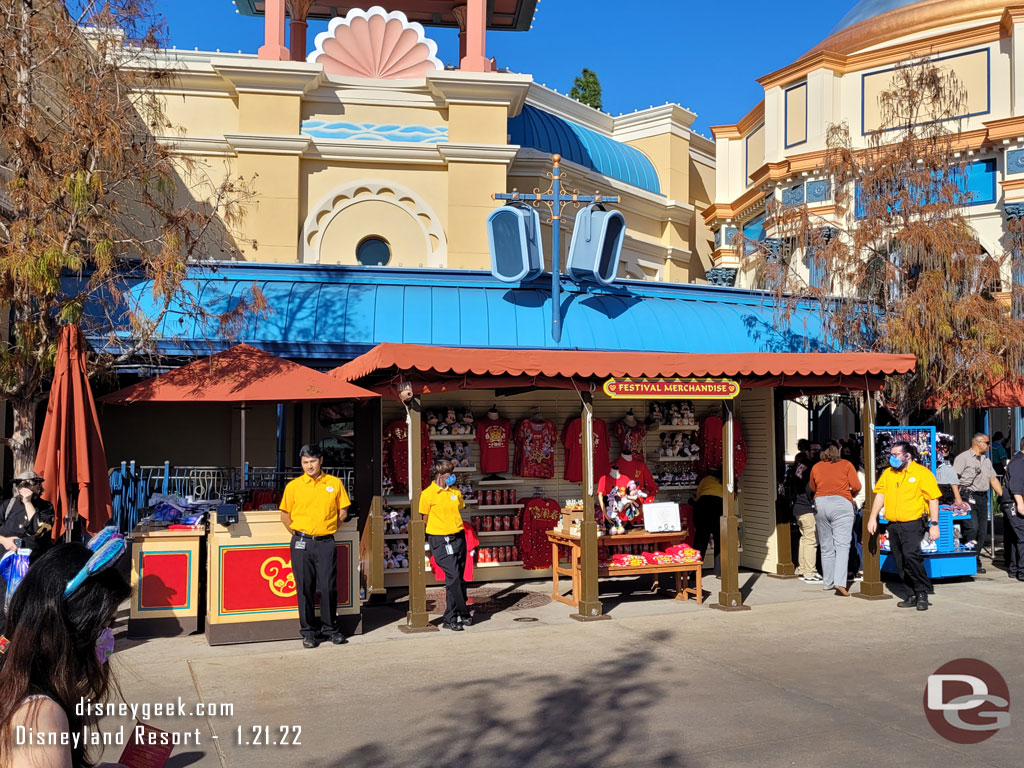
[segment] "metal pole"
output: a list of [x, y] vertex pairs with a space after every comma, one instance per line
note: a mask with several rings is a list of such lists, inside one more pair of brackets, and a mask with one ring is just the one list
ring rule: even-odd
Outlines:
[[241, 405], [240, 428], [241, 445], [240, 448], [240, 487], [243, 491], [246, 487], [245, 467], [246, 465], [246, 403], [243, 401]]
[[889, 599], [890, 595], [886, 595], [880, 576], [880, 554], [877, 535], [871, 535], [867, 528], [873, 503], [876, 465], [874, 431], [874, 400], [870, 391], [865, 391], [862, 412], [862, 431], [864, 436], [863, 453], [865, 491], [864, 512], [862, 516], [862, 565], [863, 577], [859, 591], [853, 593], [855, 597], [872, 600]]
[[559, 343], [561, 339], [560, 296], [560, 256], [561, 202], [561, 180], [560, 155], [556, 154], [553, 157], [552, 190], [553, 195], [552, 210], [552, 338], [555, 343]]

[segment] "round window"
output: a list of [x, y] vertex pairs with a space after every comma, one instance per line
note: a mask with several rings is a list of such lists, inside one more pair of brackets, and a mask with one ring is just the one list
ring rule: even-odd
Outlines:
[[356, 249], [356, 258], [360, 265], [367, 266], [384, 266], [389, 263], [391, 256], [390, 246], [383, 238], [372, 236], [360, 241]]

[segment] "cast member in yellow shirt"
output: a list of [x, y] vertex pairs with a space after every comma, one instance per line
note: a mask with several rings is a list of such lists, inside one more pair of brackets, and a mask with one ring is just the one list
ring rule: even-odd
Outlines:
[[460, 491], [455, 487], [456, 479], [453, 461], [440, 459], [433, 463], [431, 470], [434, 481], [421, 493], [419, 512], [426, 517], [426, 535], [435, 561], [445, 574], [446, 604], [442, 626], [453, 631], [461, 631], [473, 623], [467, 603], [467, 596], [464, 574], [467, 558], [467, 549], [462, 517], [460, 511], [465, 505]]
[[875, 495], [867, 530], [872, 534], [877, 532], [879, 514], [884, 506], [890, 549], [902, 579], [909, 590], [904, 600], [898, 603], [899, 607], [916, 607], [918, 611], [928, 610], [928, 594], [933, 589], [925, 568], [921, 547], [922, 538], [927, 534], [933, 542], [939, 538], [938, 501], [941, 495], [935, 476], [925, 467], [913, 461], [910, 443], [900, 442], [891, 446], [889, 462], [891, 467], [884, 471], [874, 487]]
[[[322, 472], [323, 454], [318, 445], [304, 445], [299, 453], [304, 474], [290, 481], [285, 488], [280, 505], [283, 523], [292, 533], [290, 548], [292, 568], [296, 583], [300, 626], [303, 648], [317, 648], [322, 637], [328, 639], [335, 645], [348, 642], [336, 623], [337, 599], [337, 556], [334, 535], [340, 523], [346, 521], [350, 500], [340, 479]], [[319, 620], [315, 612], [315, 596], [318, 591], [321, 595]]]

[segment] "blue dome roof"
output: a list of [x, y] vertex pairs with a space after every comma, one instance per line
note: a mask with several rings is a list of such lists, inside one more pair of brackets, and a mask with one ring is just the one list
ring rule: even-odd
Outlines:
[[637, 149], [602, 135], [590, 129], [527, 104], [523, 108], [520, 114], [508, 121], [510, 143], [533, 148], [550, 154], [560, 154], [563, 158], [610, 177], [661, 195], [659, 178], [651, 161]]
[[830, 34], [835, 34], [847, 28], [881, 14], [915, 4], [921, 0], [859, 0], [853, 8], [844, 16]]

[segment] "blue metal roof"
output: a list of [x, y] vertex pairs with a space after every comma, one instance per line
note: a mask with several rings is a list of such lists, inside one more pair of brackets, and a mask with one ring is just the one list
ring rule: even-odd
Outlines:
[[551, 154], [559, 154], [564, 158], [602, 174], [660, 195], [660, 182], [653, 164], [643, 153], [632, 147], [602, 135], [590, 129], [527, 104], [517, 116], [508, 120], [510, 143], [533, 148]]
[[[772, 309], [763, 293], [712, 286], [656, 284], [622, 280], [614, 290], [594, 289], [583, 293], [572, 283], [563, 295], [563, 342], [555, 345], [550, 334], [550, 276], [527, 285], [508, 287], [484, 272], [271, 264], [267, 265], [229, 263], [188, 284], [192, 297], [214, 314], [230, 310], [254, 283], [260, 287], [273, 313], [249, 320], [236, 340], [321, 367], [332, 366], [358, 356], [382, 342], [485, 348], [552, 348], [613, 351], [700, 352], [797, 352], [826, 350], [819, 314], [810, 307], [793, 312], [788, 330], [775, 329]], [[165, 315], [160, 327], [160, 352], [171, 355], [221, 348], [216, 323], [200, 323], [177, 306]], [[130, 288], [137, 301], [156, 317], [150, 283], [140, 281]], [[93, 343], [101, 347], [108, 341], [102, 327], [86, 328]], [[95, 307], [85, 310], [95, 321], [105, 315]]]

